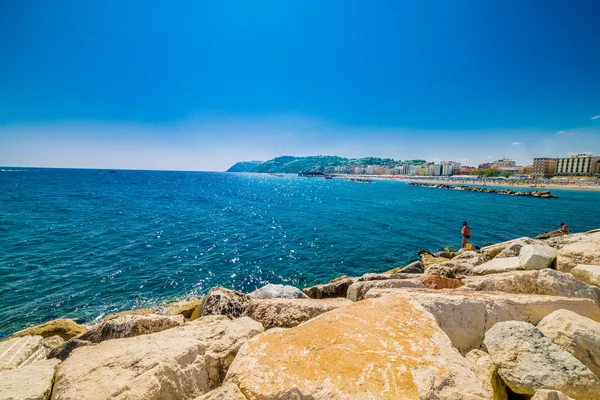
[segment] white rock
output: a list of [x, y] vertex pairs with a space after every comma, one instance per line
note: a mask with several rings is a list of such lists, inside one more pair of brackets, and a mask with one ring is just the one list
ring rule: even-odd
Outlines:
[[378, 297], [399, 291], [416, 300], [435, 316], [440, 326], [450, 338], [454, 347], [464, 354], [473, 349], [481, 348], [482, 343], [485, 332], [498, 322], [515, 320], [538, 324], [545, 316], [559, 309], [567, 309], [588, 317], [596, 321], [600, 321], [600, 309], [593, 300], [587, 299], [550, 296], [498, 293], [500, 292], [475, 292], [451, 290], [405, 289], [373, 289], [367, 293], [367, 298]]
[[519, 257], [508, 257], [504, 258], [496, 258], [489, 261], [485, 263], [475, 267], [471, 270], [473, 275], [480, 275], [493, 274], [505, 272], [510, 271], [514, 271], [520, 269]]
[[600, 265], [600, 233], [597, 233], [589, 235], [583, 235], [580, 240], [574, 243], [568, 244], [561, 248], [558, 252], [556, 268], [560, 271], [569, 272], [579, 264], [594, 265]]
[[157, 333], [101, 342], [97, 345], [77, 348], [71, 354], [58, 368], [52, 396], [52, 400], [72, 400], [103, 399], [130, 400], [187, 399], [196, 397], [220, 386], [227, 370], [241, 344], [264, 330], [261, 324], [246, 317], [232, 320], [225, 316], [207, 316], [181, 326]]
[[553, 343], [547, 338], [534, 326], [526, 322], [512, 321], [496, 323], [485, 335], [484, 344], [494, 363], [498, 368], [498, 372], [502, 379], [513, 392], [531, 396], [541, 389], [557, 390], [579, 400], [597, 400], [600, 392], [600, 380], [586, 367], [569, 353]]
[[465, 285], [458, 290], [497, 291], [509, 293], [534, 294], [556, 296], [584, 298], [594, 299], [600, 305], [600, 289], [582, 282], [574, 278], [571, 274], [558, 271], [551, 269], [541, 269], [543, 270], [521, 271], [517, 271], [495, 274], [480, 276], [476, 276], [464, 278]]
[[[528, 237], [521, 237], [521, 238], [499, 243], [481, 248], [481, 253], [485, 256], [488, 261], [498, 256], [502, 252], [507, 249], [513, 247], [513, 251], [517, 252], [516, 251], [516, 246], [519, 246], [519, 251], [522, 246], [529, 244], [539, 243], [539, 241], [532, 239]], [[512, 257], [507, 254], [503, 257]], [[515, 254], [511, 256], [518, 256], [518, 254]]]
[[39, 361], [35, 361], [21, 368], [0, 371], [0, 399], [7, 400], [47, 400], [50, 395], [56, 365], [61, 361], [54, 359], [48, 360], [44, 359]]
[[46, 355], [46, 350], [43, 346], [43, 336], [24, 336], [22, 337], [17, 337], [0, 342], [0, 371], [22, 367], [36, 360], [44, 359]]
[[419, 281], [411, 279], [390, 279], [386, 280], [364, 281], [354, 283], [347, 289], [347, 298], [353, 301], [358, 301], [363, 299], [368, 291], [374, 288], [424, 288], [424, 285]]
[[519, 262], [521, 269], [530, 270], [538, 270], [546, 268], [550, 268], [556, 259], [557, 255], [557, 250], [554, 248], [549, 246], [533, 245], [527, 245], [522, 247], [519, 256]]
[[272, 299], [276, 298], [293, 299], [298, 299], [307, 298], [307, 296], [299, 289], [295, 287], [287, 285], [275, 284], [268, 284], [258, 289], [257, 289], [249, 294], [250, 297], [256, 299]]
[[569, 352], [593, 372], [596, 376], [600, 377], [600, 323], [568, 310], [557, 310], [544, 318], [537, 326], [540, 331], [554, 343], [560, 346]]
[[447, 336], [441, 331], [432, 315], [416, 302], [397, 292], [386, 298], [365, 300], [323, 314], [299, 326], [281, 331], [269, 331], [249, 341], [240, 349], [227, 374], [226, 381], [236, 384], [248, 399], [273, 400], [295, 399], [328, 400], [405, 399], [472, 400], [489, 398], [477, 380], [472, 366], [452, 346]]
[[578, 280], [600, 287], [600, 265], [589, 265], [579, 264], [570, 271]]

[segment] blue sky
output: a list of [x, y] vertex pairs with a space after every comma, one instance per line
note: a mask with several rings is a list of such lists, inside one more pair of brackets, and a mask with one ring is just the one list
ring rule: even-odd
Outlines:
[[265, 160], [281, 155], [309, 155], [326, 154], [353, 157], [376, 156], [397, 158], [453, 159], [471, 165], [506, 156], [528, 165], [535, 156], [566, 156], [572, 152], [600, 152], [600, 115], [600, 64], [600, 4], [594, 1], [482, 1], [478, 0], [428, 1], [160, 1], [32, 1], [0, 2], [0, 165], [201, 170], [223, 170], [239, 160]]

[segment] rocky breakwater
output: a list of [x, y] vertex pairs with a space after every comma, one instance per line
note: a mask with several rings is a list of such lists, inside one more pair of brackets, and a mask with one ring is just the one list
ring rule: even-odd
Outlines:
[[463, 185], [438, 184], [432, 183], [412, 182], [408, 185], [420, 187], [427, 187], [443, 189], [460, 190], [484, 193], [490, 193], [506, 195], [521, 196], [540, 198], [558, 198], [558, 196], [552, 194], [548, 191], [518, 191], [510, 189], [498, 189], [486, 187]]
[[600, 264], [597, 252], [600, 230], [545, 239], [521, 238], [472, 251], [419, 252], [414, 263], [382, 273], [376, 272], [357, 277], [346, 276], [302, 290], [290, 286], [268, 285], [248, 294], [220, 287], [211, 289], [204, 298], [177, 301], [159, 309], [134, 310], [111, 316], [95, 326], [85, 328], [70, 320], [59, 320], [22, 331], [0, 343], [0, 399], [136, 399], [247, 400], [304, 399], [323, 400], [378, 399], [461, 400], [490, 399], [597, 399], [600, 392], [600, 288], [597, 274]]

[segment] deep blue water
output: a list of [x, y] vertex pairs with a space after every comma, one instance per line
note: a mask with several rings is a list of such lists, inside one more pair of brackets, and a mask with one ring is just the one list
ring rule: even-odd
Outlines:
[[266, 283], [283, 283], [303, 287], [323, 282], [344, 274], [352, 275], [387, 270], [416, 260], [418, 250], [460, 246], [461, 221], [468, 220], [472, 228], [472, 243], [478, 245], [531, 235], [557, 228], [562, 219], [576, 232], [600, 227], [600, 192], [553, 190], [561, 199], [539, 199], [413, 187], [400, 182], [379, 181], [375, 184], [360, 184], [337, 179], [299, 178], [294, 176], [278, 177], [269, 175], [192, 172], [123, 171], [111, 174], [104, 170], [9, 169], [0, 173], [0, 322], [0, 338], [22, 328], [64, 316], [88, 322], [115, 311], [154, 305], [189, 294], [203, 294], [216, 284], [248, 292]]

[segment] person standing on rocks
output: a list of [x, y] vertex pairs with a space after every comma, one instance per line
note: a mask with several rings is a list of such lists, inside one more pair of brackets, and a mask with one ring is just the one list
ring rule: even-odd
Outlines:
[[465, 248], [471, 235], [471, 230], [466, 221], [465, 220], [462, 224], [463, 226], [461, 231], [462, 237], [462, 248]]
[[562, 234], [569, 234], [570, 229], [568, 225], [567, 226], [564, 222], [560, 222], [561, 228], [560, 230], [564, 233]]

